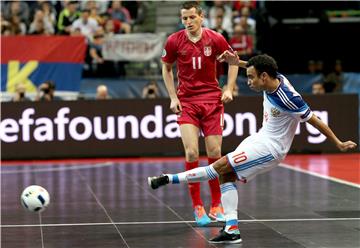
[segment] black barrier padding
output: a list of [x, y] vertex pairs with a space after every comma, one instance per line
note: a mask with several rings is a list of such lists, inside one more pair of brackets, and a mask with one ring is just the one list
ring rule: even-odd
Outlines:
[[[183, 148], [179, 134], [175, 116], [169, 109], [170, 100], [166, 99], [145, 100], [141, 99], [129, 99], [125, 100], [90, 101], [74, 101], [2, 103], [2, 115], [0, 135], [1, 141], [1, 160], [20, 159], [88, 158], [101, 157], [123, 157], [164, 156], [183, 155]], [[359, 133], [358, 112], [359, 104], [357, 95], [342, 95], [331, 94], [327, 95], [315, 96], [310, 95], [304, 97], [313, 111], [320, 111], [320, 116], [327, 119], [329, 125], [341, 140], [359, 141]], [[225, 124], [222, 151], [223, 155], [235, 149], [244, 138], [261, 127], [262, 119], [262, 96], [240, 96], [230, 103], [225, 105]], [[329, 141], [323, 139], [308, 126], [301, 124], [300, 134], [296, 135], [290, 153], [324, 153], [337, 152], [337, 148]], [[203, 139], [200, 140], [200, 153], [205, 154]]]

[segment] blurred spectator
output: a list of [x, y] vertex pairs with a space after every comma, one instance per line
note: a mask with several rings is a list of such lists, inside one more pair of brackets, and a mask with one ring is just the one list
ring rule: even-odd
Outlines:
[[6, 20], [9, 20], [14, 16], [18, 17], [20, 22], [27, 24], [28, 24], [29, 20], [29, 10], [28, 3], [24, 1], [9, 1], [4, 7], [3, 13]]
[[324, 62], [321, 60], [319, 60], [315, 62], [316, 72], [317, 73], [323, 74], [324, 72]]
[[44, 13], [42, 10], [36, 10], [33, 22], [30, 24], [29, 33], [30, 34], [54, 34], [54, 28], [47, 18], [45, 18]]
[[235, 1], [231, 2], [233, 3], [233, 9], [236, 11], [240, 11], [245, 7], [249, 8], [250, 9], [256, 9], [256, 1], [254, 0], [237, 0], [239, 1]]
[[250, 34], [254, 36], [256, 35], [256, 21], [250, 15], [250, 9], [247, 7], [245, 7], [241, 9], [241, 13], [237, 16], [234, 16], [234, 23], [237, 24], [241, 24], [248, 34]]
[[109, 8], [108, 12], [111, 16], [113, 20], [114, 19], [118, 20], [123, 23], [125, 22], [126, 23], [131, 24], [131, 17], [129, 12], [126, 8], [122, 6], [122, 1], [118, 0], [114, 0], [113, 2], [112, 0], [111, 8]]
[[8, 36], [6, 35], [10, 35], [10, 25], [11, 25], [9, 21], [5, 20], [3, 15], [4, 14], [0, 13], [1, 23], [1, 35]]
[[134, 27], [132, 28], [136, 31], [134, 32], [142, 33], [151, 32], [149, 33], [154, 33], [156, 28], [156, 7], [154, 2], [150, 1], [138, 1], [137, 11], [136, 18], [134, 22]]
[[76, 28], [72, 30], [70, 34], [72, 36], [83, 36], [81, 32], [80, 28]]
[[15, 102], [32, 101], [27, 97], [26, 96], [26, 89], [24, 84], [22, 83], [17, 83], [15, 87], [15, 94], [11, 101]]
[[252, 36], [247, 34], [243, 28], [240, 24], [236, 24], [234, 28], [234, 34], [232, 38], [230, 39], [229, 43], [231, 47], [235, 50], [240, 57], [240, 58], [244, 60], [248, 60], [253, 54], [254, 51], [253, 40]]
[[[104, 43], [104, 33], [102, 29], [98, 29], [93, 37], [92, 42], [90, 42], [89, 47], [89, 54], [92, 61], [92, 64], [96, 64], [96, 68], [99, 64], [103, 64], [104, 63], [104, 59], [102, 57], [102, 46]], [[96, 70], [94, 67], [93, 70]]]
[[105, 22], [104, 27], [105, 37], [107, 38], [111, 38], [115, 33], [115, 27], [114, 22], [110, 19], [109, 19]]
[[26, 33], [26, 27], [25, 23], [21, 22], [20, 18], [18, 16], [14, 15], [9, 20], [9, 34], [12, 35], [25, 35]]
[[115, 20], [111, 18], [112, 17], [108, 14], [104, 14], [106, 15], [103, 15], [104, 25], [105, 33], [107, 37], [111, 37], [113, 34], [124, 33], [130, 33], [131, 31], [131, 27], [129, 24], [120, 22], [119, 20]]
[[232, 15], [232, 10], [225, 2], [217, 0], [214, 1], [214, 6], [211, 7], [209, 11], [209, 27], [211, 28], [215, 28], [216, 24], [216, 19], [219, 15], [223, 17], [222, 28], [226, 30], [228, 34], [232, 34], [233, 30]]
[[30, 35], [46, 35], [50, 34], [46, 31], [44, 21], [42, 19], [32, 22], [29, 32]]
[[46, 101], [61, 100], [61, 98], [55, 96], [55, 90], [56, 88], [55, 83], [49, 80], [41, 84], [40, 85], [38, 88], [38, 93], [35, 99], [37, 101]]
[[104, 23], [104, 22], [103, 18], [99, 15], [98, 10], [98, 8], [96, 7], [91, 7], [90, 9], [89, 7], [90, 13], [90, 18], [91, 18], [97, 21], [98, 24], [102, 26]]
[[228, 33], [225, 29], [224, 30], [222, 26], [223, 22], [223, 17], [222, 15], [218, 15], [215, 20], [215, 28], [214, 26], [213, 30], [218, 32], [218, 33], [222, 34], [222, 35], [228, 43], [229, 39], [229, 35]]
[[71, 1], [67, 2], [64, 9], [60, 12], [57, 25], [58, 31], [61, 34], [65, 34], [69, 35], [71, 32], [71, 27], [73, 22], [79, 18], [80, 14], [81, 13], [77, 11], [78, 4], [77, 1]]
[[107, 77], [111, 77], [116, 76], [116, 71], [115, 62], [111, 61], [105, 61], [102, 54], [102, 47], [105, 41], [105, 37], [103, 28], [99, 27], [96, 31], [91, 42], [89, 43], [88, 52], [86, 58], [87, 71], [83, 72], [86, 74], [84, 76]]
[[97, 9], [97, 13], [100, 14], [102, 14], [106, 12], [108, 8], [109, 4], [109, 1], [107, 0], [100, 0], [95, 1], [91, 0], [80, 1], [80, 6], [81, 10], [86, 9], [90, 9], [90, 10], [95, 7]]
[[128, 10], [129, 14], [131, 18], [131, 23], [129, 24], [133, 25], [134, 23], [134, 21], [137, 17], [138, 12], [139, 4], [140, 1], [130, 1], [124, 0], [126, 1], [121, 1], [121, 5]]
[[342, 64], [342, 61], [337, 59], [332, 70], [328, 75], [326, 75], [324, 87], [326, 92], [342, 92], [342, 88], [344, 80]]
[[314, 60], [309, 60], [308, 63], [308, 72], [311, 74], [315, 74], [317, 71], [316, 65]]
[[85, 76], [98, 76], [101, 66], [105, 62], [102, 56], [102, 46], [104, 42], [104, 34], [99, 31], [97, 31], [92, 40], [89, 44], [88, 49], [88, 50], [85, 61], [85, 65], [87, 66], [85, 72]]
[[98, 27], [98, 24], [96, 20], [91, 18], [90, 17], [90, 10], [86, 9], [83, 9], [81, 13], [81, 17], [73, 22], [71, 27], [71, 31], [73, 31], [78, 28], [80, 29], [81, 33], [89, 39], [91, 39], [95, 32]]
[[105, 100], [110, 99], [110, 97], [108, 93], [108, 90], [106, 85], [100, 85], [97, 87], [96, 94], [96, 100]]
[[[229, 42], [229, 36], [227, 31], [222, 28], [223, 18], [223, 16], [222, 15], [218, 15], [216, 18], [215, 27], [213, 30], [218, 32], [219, 33], [224, 37], [227, 42]], [[223, 75], [227, 74], [228, 68], [228, 64], [226, 63], [218, 63], [217, 61], [217, 68], [216, 73], [217, 71], [217, 77], [219, 81], [221, 79], [219, 78]]]
[[147, 99], [154, 99], [159, 97], [160, 95], [159, 89], [157, 84], [156, 80], [151, 80], [143, 89], [142, 94], [142, 98]]
[[252, 28], [247, 22], [248, 18], [244, 16], [243, 15], [240, 19], [239, 26], [240, 24], [243, 28], [245, 33], [250, 36], [252, 40], [253, 46], [255, 49], [256, 39], [256, 34], [255, 27]]
[[325, 94], [325, 90], [324, 86], [322, 82], [316, 82], [312, 84], [312, 94], [317, 95]]
[[56, 24], [56, 13], [55, 9], [49, 1], [42, 1], [40, 4], [40, 8], [43, 12], [44, 13], [44, 17], [45, 21], [50, 23], [54, 28]]

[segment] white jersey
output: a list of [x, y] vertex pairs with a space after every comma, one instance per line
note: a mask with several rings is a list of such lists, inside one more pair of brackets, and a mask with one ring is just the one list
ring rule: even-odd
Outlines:
[[259, 132], [255, 135], [257, 139], [261, 140], [267, 146], [274, 157], [281, 159], [285, 157], [290, 148], [299, 122], [304, 122], [310, 119], [312, 115], [312, 112], [300, 95], [292, 86], [285, 76], [278, 74], [277, 78], [280, 80], [280, 84], [274, 92], [270, 93], [263, 92], [264, 101], [263, 102], [263, 125]]
[[259, 132], [246, 138], [240, 144], [234, 151], [227, 154], [226, 157], [229, 164], [231, 165], [239, 180], [246, 182], [252, 179], [258, 174], [263, 173], [270, 170], [278, 165], [286, 155], [289, 150], [295, 134], [297, 126], [300, 122], [304, 122], [311, 118], [312, 112], [302, 98], [295, 90], [286, 78], [282, 75], [278, 73], [277, 78], [281, 81], [278, 87], [273, 93], [263, 93], [264, 100], [263, 103], [263, 124]]

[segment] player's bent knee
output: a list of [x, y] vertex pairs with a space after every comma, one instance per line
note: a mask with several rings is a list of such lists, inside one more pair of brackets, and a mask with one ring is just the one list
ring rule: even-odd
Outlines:
[[213, 163], [213, 167], [220, 176], [227, 174], [233, 171], [230, 165], [229, 166], [226, 157], [225, 157], [220, 158], [220, 159]]
[[235, 182], [237, 179], [237, 177], [235, 173], [233, 172], [231, 172], [220, 176], [219, 179], [220, 184], [222, 184], [230, 182]]

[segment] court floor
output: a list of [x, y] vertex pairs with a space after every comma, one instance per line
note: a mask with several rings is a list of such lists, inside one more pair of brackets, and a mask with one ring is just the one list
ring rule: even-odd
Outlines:
[[[194, 223], [192, 215], [191, 204], [186, 185], [170, 185], [154, 191], [147, 186], [146, 177], [164, 173], [175, 173], [183, 170], [183, 158], [104, 159], [88, 160], [41, 161], [25, 162], [17, 161], [1, 163], [1, 248], [22, 248], [47, 247], [51, 248], [130, 247], [225, 247], [260, 248], [264, 247], [291, 248], [305, 247], [310, 248], [350, 248], [360, 247], [360, 153], [341, 155], [289, 155], [282, 165], [267, 173], [260, 175], [248, 184], [238, 183], [239, 201], [239, 225], [243, 242], [236, 245], [214, 245], [207, 242], [209, 238], [217, 234], [222, 225], [214, 222], [207, 227], [197, 227]], [[51, 202], [48, 209], [40, 215], [27, 212], [21, 207], [19, 199], [22, 189], [35, 183], [46, 188], [50, 192]], [[207, 210], [209, 207], [210, 197], [207, 183], [202, 183], [202, 197]]]

